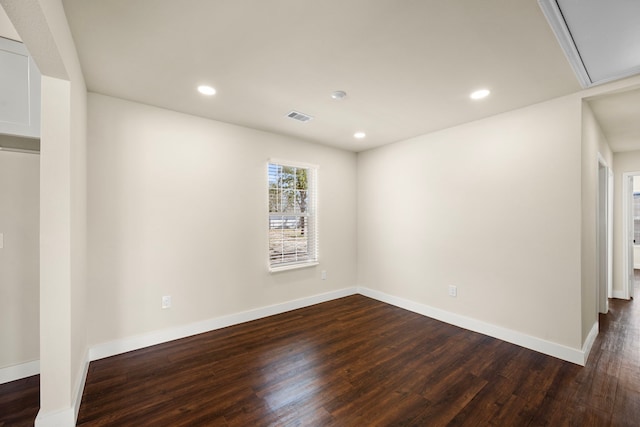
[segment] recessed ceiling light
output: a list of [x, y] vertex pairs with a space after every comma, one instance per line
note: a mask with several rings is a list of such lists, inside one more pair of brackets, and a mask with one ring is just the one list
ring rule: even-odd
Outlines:
[[470, 94], [470, 98], [475, 100], [482, 99], [486, 97], [490, 94], [490, 91], [487, 89], [482, 89], [473, 92]]
[[366, 137], [366, 136], [365, 132], [362, 132], [360, 131], [353, 134], [354, 138], [358, 139], [362, 139]]
[[199, 85], [197, 89], [201, 94], [210, 96], [215, 94], [217, 92], [216, 91], [213, 87], [205, 85]]
[[340, 100], [344, 99], [347, 95], [347, 94], [345, 91], [340, 90], [332, 92], [331, 97], [332, 98], [336, 100]]

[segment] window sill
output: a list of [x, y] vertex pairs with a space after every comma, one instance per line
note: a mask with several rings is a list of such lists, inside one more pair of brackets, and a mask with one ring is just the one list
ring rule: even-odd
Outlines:
[[293, 264], [275, 267], [269, 267], [269, 272], [271, 273], [275, 273], [292, 270], [306, 268], [315, 266], [319, 265], [319, 262], [309, 262], [307, 263]]

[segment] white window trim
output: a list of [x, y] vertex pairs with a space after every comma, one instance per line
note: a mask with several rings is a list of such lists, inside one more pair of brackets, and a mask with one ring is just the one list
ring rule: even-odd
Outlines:
[[287, 264], [279, 266], [274, 267], [269, 264], [268, 267], [270, 273], [276, 273], [286, 271], [299, 269], [313, 267], [319, 265], [319, 261], [312, 261], [308, 262], [291, 264]]
[[[318, 194], [319, 182], [318, 175], [319, 165], [309, 163], [287, 160], [279, 158], [269, 158], [265, 164], [267, 176], [269, 172], [269, 164], [278, 164], [298, 168], [313, 169], [314, 171], [315, 208], [314, 212], [315, 224], [315, 260], [304, 262], [297, 262], [272, 266], [269, 257], [269, 249], [268, 245], [270, 240], [269, 234], [269, 230], [267, 227], [267, 268], [270, 273], [275, 273], [306, 268], [314, 267], [320, 264], [319, 246], [318, 242], [319, 238], [318, 225]], [[269, 183], [267, 179], [266, 186], [267, 222], [269, 219]]]
[[[292, 161], [279, 158], [269, 158], [267, 162], [267, 172], [268, 170], [268, 163], [275, 163], [292, 167], [305, 168], [315, 169], [318, 170], [319, 166], [315, 164], [296, 161]], [[268, 182], [267, 185], [268, 187]]]

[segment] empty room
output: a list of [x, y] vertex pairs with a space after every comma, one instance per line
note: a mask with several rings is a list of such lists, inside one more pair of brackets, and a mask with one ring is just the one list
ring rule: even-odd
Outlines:
[[640, 274], [640, 124], [640, 3], [556, 0], [500, 1], [367, 0], [306, 2], [286, 0], [0, 0], [0, 426], [541, 426], [635, 426], [640, 418], [640, 309], [633, 300]]

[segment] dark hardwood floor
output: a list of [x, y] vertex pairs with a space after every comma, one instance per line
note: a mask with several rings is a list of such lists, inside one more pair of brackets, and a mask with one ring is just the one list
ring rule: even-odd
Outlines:
[[[600, 332], [585, 368], [449, 325], [362, 296], [353, 296], [113, 357], [91, 363], [78, 420], [78, 426], [445, 426], [640, 426], [640, 306], [632, 301], [612, 300], [609, 315], [600, 317]], [[24, 413], [27, 418], [7, 414], [20, 408], [17, 394], [0, 386], [0, 425], [30, 425], [37, 410]]]
[[0, 427], [22, 427], [33, 426], [37, 414], [39, 409], [39, 394], [40, 390], [39, 383], [39, 375], [34, 376], [3, 384], [0, 385]]
[[601, 318], [601, 330], [586, 368], [581, 367], [472, 332], [467, 331], [359, 295], [346, 298], [91, 363], [77, 425], [228, 426], [384, 426], [395, 425], [422, 426], [460, 425], [533, 426], [638, 426], [640, 422], [640, 312], [631, 301], [612, 301], [610, 314]]

